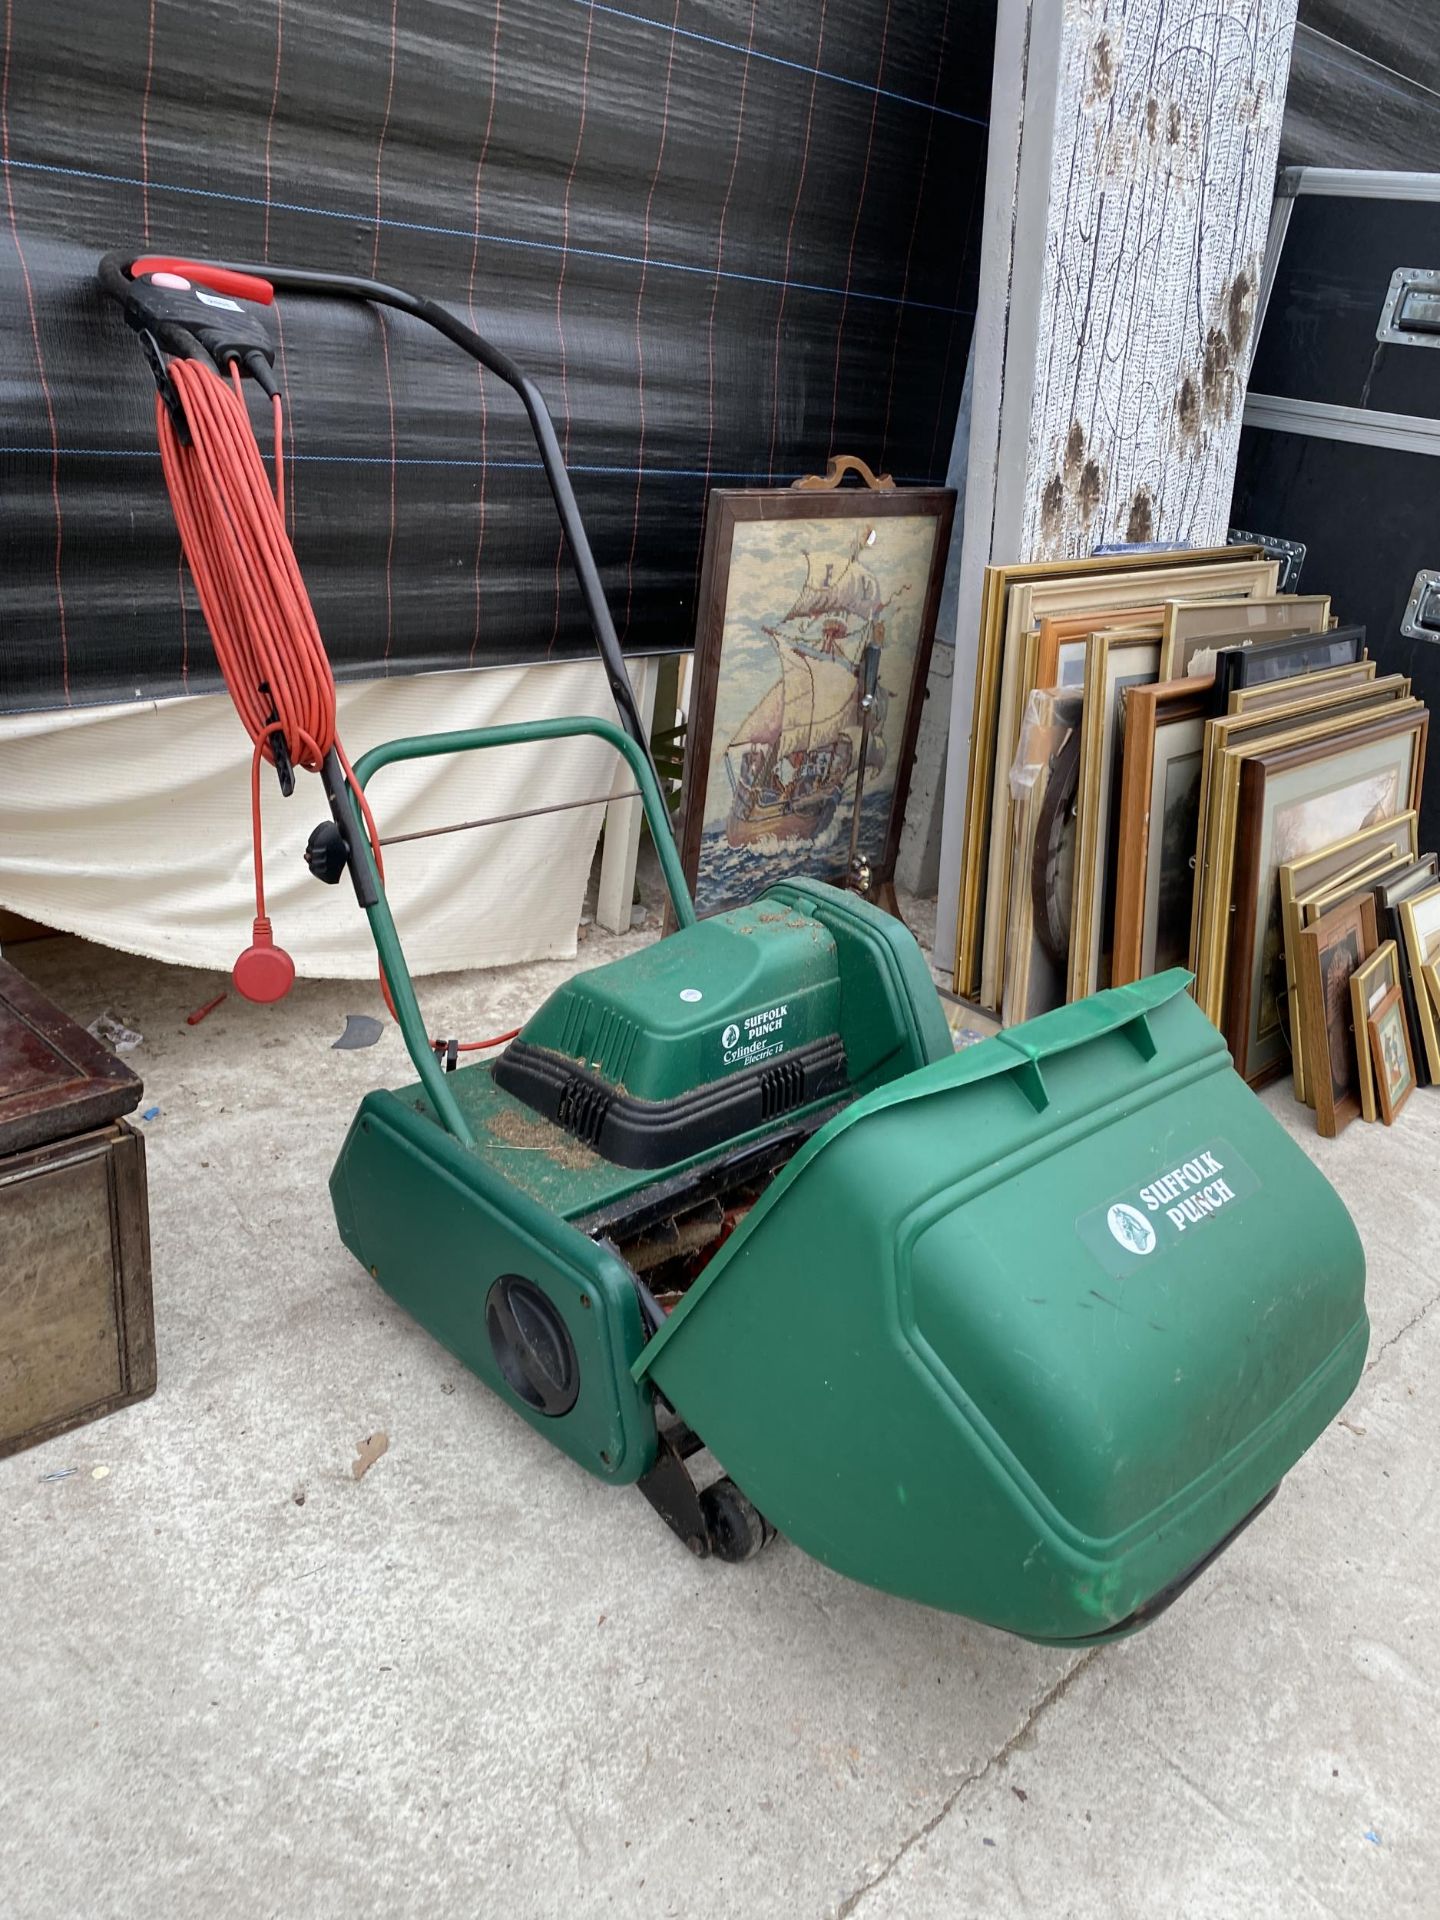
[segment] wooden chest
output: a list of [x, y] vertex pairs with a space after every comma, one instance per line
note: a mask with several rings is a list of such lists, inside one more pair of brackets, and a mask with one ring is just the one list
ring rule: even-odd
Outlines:
[[0, 960], [0, 1458], [111, 1411], [153, 1392], [156, 1376], [144, 1143], [120, 1118], [137, 1105], [142, 1091], [139, 1078], [50, 1003], [12, 967]]

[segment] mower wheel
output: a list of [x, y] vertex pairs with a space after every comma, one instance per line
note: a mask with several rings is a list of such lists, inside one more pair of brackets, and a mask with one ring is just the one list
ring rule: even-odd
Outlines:
[[701, 1506], [709, 1534], [712, 1552], [721, 1560], [731, 1564], [739, 1564], [754, 1558], [775, 1535], [775, 1531], [733, 1481], [723, 1478], [701, 1493]]

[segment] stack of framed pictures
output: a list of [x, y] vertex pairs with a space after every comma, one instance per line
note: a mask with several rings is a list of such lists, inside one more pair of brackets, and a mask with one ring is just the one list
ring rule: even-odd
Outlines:
[[976, 697], [956, 987], [1011, 1024], [1101, 988], [1181, 965], [1193, 971], [1195, 997], [1225, 1036], [1238, 1071], [1256, 1088], [1293, 1067], [1297, 1092], [1329, 1135], [1357, 1117], [1394, 1119], [1414, 1085], [1440, 1079], [1440, 864], [1416, 845], [1429, 715], [1402, 674], [1378, 675], [1361, 627], [1336, 625], [1327, 595], [1278, 594], [1273, 560], [1233, 547], [1220, 554], [1146, 554], [1052, 568], [992, 569], [987, 579]]
[[1418, 807], [1429, 716], [1399, 675], [1350, 684], [1289, 682], [1293, 697], [1255, 712], [1230, 714], [1207, 722], [1202, 764], [1191, 929], [1191, 959], [1197, 1000], [1226, 1037], [1238, 1070], [1257, 1087], [1288, 1067], [1286, 965], [1280, 867]]
[[[1121, 880], [1118, 864], [1125, 690], [1158, 683], [1173, 660], [1190, 665], [1223, 643], [1241, 646], [1329, 625], [1328, 598], [1277, 594], [1277, 563], [1256, 548], [1233, 546], [1208, 550], [1143, 551], [1082, 561], [989, 568], [983, 593], [966, 806], [955, 990], [993, 1012], [1002, 1010], [1012, 958], [1023, 970], [1027, 957], [1013, 937], [1017, 911], [1043, 923], [1052, 916], [1024, 894], [1031, 876], [1017, 866], [1012, 777], [1032, 695], [1056, 690], [1081, 695], [1084, 713], [1062, 812], [1073, 824], [1073, 846], [1065, 856], [1073, 874], [1072, 921], [1057, 988], [1063, 998], [1089, 993], [1110, 978], [1114, 921]], [[1036, 955], [1035, 980], [1048, 973], [1054, 954]]]
[[1281, 869], [1287, 963], [1293, 982], [1290, 992], [1297, 1097], [1315, 1109], [1320, 1133], [1333, 1136], [1356, 1116], [1391, 1124], [1415, 1087], [1440, 1080], [1440, 884], [1435, 853], [1415, 855], [1416, 813], [1406, 812]]

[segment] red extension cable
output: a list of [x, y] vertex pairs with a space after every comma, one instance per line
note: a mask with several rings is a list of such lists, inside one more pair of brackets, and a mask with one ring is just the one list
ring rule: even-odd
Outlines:
[[[274, 489], [270, 486], [245, 405], [239, 370], [232, 361], [233, 392], [204, 362], [177, 357], [168, 367], [192, 441], [185, 446], [163, 401], [157, 394], [156, 417], [163, 468], [181, 540], [222, 673], [239, 716], [253, 742], [251, 793], [256, 909], [252, 944], [234, 964], [235, 986], [244, 997], [266, 1003], [283, 997], [294, 981], [294, 963], [275, 943], [265, 908], [261, 836], [260, 775], [262, 760], [275, 763], [274, 738], [280, 736], [294, 765], [318, 772], [332, 747], [359, 803], [377, 868], [383, 882], [380, 837], [368, 802], [337, 736], [335, 687], [331, 667], [284, 522], [283, 405], [274, 395]], [[460, 1052], [495, 1046], [514, 1037], [514, 1032], [459, 1047]], [[395, 1011], [382, 967], [380, 981], [391, 1014]]]

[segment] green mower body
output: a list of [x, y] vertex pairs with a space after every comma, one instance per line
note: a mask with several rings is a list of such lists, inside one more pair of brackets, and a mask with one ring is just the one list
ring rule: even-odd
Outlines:
[[847, 892], [795, 881], [628, 958], [574, 978], [536, 1013], [504, 1059], [447, 1076], [472, 1142], [454, 1137], [422, 1086], [366, 1098], [331, 1179], [341, 1236], [389, 1293], [556, 1445], [601, 1479], [640, 1485], [696, 1552], [708, 1546], [674, 1435], [696, 1436], [765, 1520], [826, 1564], [865, 1583], [1040, 1640], [1078, 1643], [1132, 1630], [1158, 1611], [1245, 1523], [1349, 1397], [1367, 1350], [1362, 1251], [1346, 1210], [1323, 1177], [1233, 1071], [1221, 1038], [1188, 996], [1183, 972], [1103, 993], [956, 1054], [922, 955], [902, 925]]
[[[745, 1559], [779, 1528], [824, 1563], [865, 1583], [1041, 1640], [1072, 1643], [1125, 1633], [1153, 1617], [1243, 1526], [1348, 1398], [1367, 1350], [1363, 1251], [1330, 1185], [1241, 1081], [1178, 973], [1103, 993], [956, 1054], [924, 958], [904, 927], [851, 892], [793, 880], [744, 909], [698, 923], [633, 687], [549, 411], [529, 376], [447, 307], [374, 280], [307, 269], [106, 254], [97, 277], [142, 339], [170, 424], [196, 444], [168, 353], [251, 376], [278, 401], [261, 310], [274, 291], [358, 302], [423, 321], [523, 405], [620, 724], [582, 714], [392, 740], [349, 763], [341, 749], [282, 524], [234, 511], [217, 463], [204, 486], [199, 578], [230, 582], [253, 650], [222, 648], [224, 671], [258, 750], [289, 794], [297, 765], [316, 769], [331, 809], [305, 846], [316, 879], [353, 883], [418, 1083], [364, 1099], [330, 1181], [341, 1238], [388, 1293], [534, 1427], [599, 1479], [638, 1486], [693, 1553]], [[679, 930], [668, 940], [567, 982], [497, 1061], [446, 1073], [428, 1036], [386, 894], [366, 784], [394, 762], [564, 741], [583, 734], [608, 742], [634, 777]], [[827, 674], [851, 673], [859, 749], [846, 785], [852, 881], [868, 885], [862, 838], [881, 628], [856, 651], [826, 638]], [[273, 999], [294, 974], [261, 914], [234, 978], [247, 998]], [[790, 792], [779, 762], [789, 723], [768, 744], [763, 777]]]

